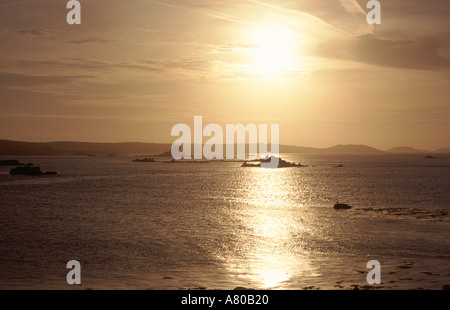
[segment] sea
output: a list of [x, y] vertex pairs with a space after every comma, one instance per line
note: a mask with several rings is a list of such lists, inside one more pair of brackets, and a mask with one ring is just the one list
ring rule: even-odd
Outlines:
[[[426, 158], [423, 154], [391, 155], [350, 155], [280, 154], [287, 161], [301, 163], [304, 167], [269, 169], [254, 167], [241, 167], [241, 161], [170, 162], [171, 158], [155, 157], [156, 162], [133, 162], [136, 156], [50, 156], [0, 157], [39, 165], [43, 171], [57, 171], [58, 175], [28, 176], [9, 175], [9, 167], [0, 167], [0, 290], [15, 290], [231, 290], [237, 288], [279, 290], [349, 290], [354, 288], [384, 290], [422, 289], [439, 290], [450, 283], [450, 154]], [[68, 275], [72, 269], [66, 264], [74, 259], [80, 263], [80, 285], [68, 284]], [[367, 264], [374, 260], [379, 262], [380, 283], [369, 282], [369, 273], [373, 268]], [[333, 206], [337, 201], [351, 205], [350, 210], [334, 210]]]

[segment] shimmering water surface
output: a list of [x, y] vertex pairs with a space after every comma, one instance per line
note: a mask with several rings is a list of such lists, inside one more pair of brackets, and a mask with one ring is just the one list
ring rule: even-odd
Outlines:
[[[238, 162], [180, 163], [134, 163], [131, 157], [18, 157], [19, 161], [40, 164], [43, 170], [57, 170], [58, 176], [25, 177], [8, 175], [9, 167], [0, 167], [0, 289], [70, 289], [66, 282], [66, 262], [75, 259], [81, 262], [82, 289], [232, 289], [238, 286], [260, 289], [347, 289], [366, 285], [367, 265], [368, 260], [378, 260], [382, 267], [382, 284], [370, 287], [381, 289], [439, 289], [450, 282], [450, 155], [445, 158], [426, 159], [420, 155], [343, 156], [283, 154], [285, 160], [304, 163], [309, 167], [276, 169], [242, 168]], [[336, 200], [353, 205], [351, 210], [333, 210], [332, 206]]]

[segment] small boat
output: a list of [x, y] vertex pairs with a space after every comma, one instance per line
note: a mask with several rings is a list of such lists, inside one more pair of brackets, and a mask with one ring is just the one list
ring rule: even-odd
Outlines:
[[334, 206], [333, 208], [336, 209], [351, 209], [352, 207], [350, 205], [342, 203], [337, 202]]

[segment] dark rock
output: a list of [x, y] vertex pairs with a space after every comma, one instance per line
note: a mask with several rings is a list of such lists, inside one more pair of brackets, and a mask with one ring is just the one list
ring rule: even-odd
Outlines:
[[57, 175], [57, 172], [53, 171], [47, 171], [42, 174], [46, 175]]
[[145, 158], [143, 159], [136, 159], [132, 161], [134, 162], [155, 162], [155, 160], [151, 158]]
[[13, 160], [0, 160], [0, 166], [17, 166], [26, 165], [24, 164], [19, 162], [19, 161], [15, 159]]
[[431, 155], [428, 155], [423, 158], [428, 159], [432, 159], [439, 158]]
[[10, 170], [10, 174], [13, 175], [22, 175], [39, 176], [43, 174], [39, 167], [29, 166], [25, 166], [21, 167], [17, 167]]
[[[264, 163], [271, 162], [272, 158], [271, 157], [267, 157], [263, 159], [253, 160], [248, 160], [251, 162], [260, 162], [255, 164], [250, 164], [246, 161], [240, 166], [243, 167], [262, 167], [262, 165], [260, 164]], [[279, 168], [298, 167], [308, 167], [305, 165], [303, 165], [299, 163], [298, 164], [289, 162], [284, 160], [280, 158], [278, 158], [278, 166], [275, 168]]]
[[233, 289], [236, 290], [253, 290], [255, 289], [243, 287], [237, 287]]
[[243, 167], [261, 167], [261, 164], [249, 164], [246, 162], [245, 162], [240, 166]]
[[318, 290], [321, 288], [314, 286], [306, 286], [308, 287], [303, 287], [303, 290]]
[[49, 171], [43, 172], [41, 171], [39, 166], [35, 166], [27, 164], [27, 165], [19, 167], [13, 168], [10, 171], [10, 175], [23, 175], [32, 176], [51, 175], [57, 175], [57, 172], [53, 171]]
[[339, 210], [347, 209], [351, 209], [352, 207], [350, 205], [341, 203], [336, 203], [333, 208], [336, 209], [341, 209]]

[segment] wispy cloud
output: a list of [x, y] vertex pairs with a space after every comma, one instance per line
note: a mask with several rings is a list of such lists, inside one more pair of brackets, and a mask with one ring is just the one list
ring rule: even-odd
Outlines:
[[100, 43], [110, 43], [117, 42], [116, 40], [99, 38], [100, 37], [87, 37], [89, 38], [75, 39], [74, 39], [66, 41], [67, 43], [76, 44], [83, 44]]
[[356, 0], [339, 0], [340, 3], [345, 10], [350, 13], [355, 13], [363, 15], [365, 15], [365, 12], [361, 7]]
[[21, 87], [28, 87], [50, 85], [70, 83], [74, 81], [79, 79], [83, 79], [93, 77], [88, 75], [80, 76], [68, 76], [70, 75], [62, 76], [49, 76], [29, 75], [12, 73], [4, 72], [0, 72], [0, 88]]
[[442, 57], [438, 52], [442, 42], [438, 39], [434, 37], [424, 37], [407, 40], [395, 40], [383, 38], [373, 35], [362, 35], [344, 41], [324, 42], [320, 44], [316, 52], [323, 56], [354, 60], [370, 64], [388, 67], [414, 69], [431, 70], [450, 69], [450, 59]]
[[156, 4], [173, 8], [178, 9], [185, 10], [202, 14], [216, 19], [233, 23], [240, 23], [245, 24], [249, 22], [235, 17], [234, 18], [233, 14], [229, 14], [216, 10], [211, 7], [217, 7], [218, 2], [214, 4], [210, 2], [201, 1], [193, 2], [189, 2], [173, 0], [169, 1], [149, 0], [148, 1]]
[[32, 27], [28, 27], [23, 29], [17, 30], [17, 33], [21, 35], [44, 36], [48, 36], [52, 34], [54, 32], [50, 30], [51, 29], [41, 27], [33, 26]]

